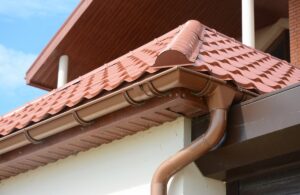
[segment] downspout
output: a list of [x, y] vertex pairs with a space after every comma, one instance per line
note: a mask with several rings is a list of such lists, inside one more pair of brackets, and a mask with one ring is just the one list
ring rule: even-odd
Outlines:
[[178, 152], [165, 161], [158, 167], [153, 176], [151, 184], [151, 195], [167, 195], [167, 184], [171, 177], [182, 169], [189, 164], [205, 154], [211, 150], [214, 146], [218, 144], [224, 135], [226, 127], [227, 121], [227, 112], [228, 108], [231, 104], [234, 98], [236, 93], [234, 90], [223, 85], [217, 85], [213, 90], [207, 91], [205, 95], [210, 114], [210, 123], [206, 133], [199, 137], [195, 140], [188, 146]]

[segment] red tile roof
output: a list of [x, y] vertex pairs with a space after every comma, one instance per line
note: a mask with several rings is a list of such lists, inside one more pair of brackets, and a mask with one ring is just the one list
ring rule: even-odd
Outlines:
[[190, 69], [212, 75], [219, 79], [230, 81], [240, 87], [262, 93], [270, 92], [284, 87], [300, 81], [300, 70], [292, 66], [285, 61], [280, 60], [262, 52], [246, 46], [235, 40], [200, 24], [198, 21], [188, 21], [187, 23], [135, 50], [130, 52], [119, 58], [113, 61], [103, 65], [97, 69], [67, 84], [63, 87], [52, 91], [48, 94], [0, 118], [0, 134], [3, 136], [54, 115], [58, 113], [67, 107], [74, 107], [85, 99], [89, 99], [97, 97], [104, 91], [110, 91], [114, 89], [124, 82], [133, 82], [146, 73], [152, 74], [163, 68], [183, 64]]

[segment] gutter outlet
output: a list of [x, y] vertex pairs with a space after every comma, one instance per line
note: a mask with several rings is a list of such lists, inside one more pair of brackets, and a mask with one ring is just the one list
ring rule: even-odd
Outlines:
[[217, 145], [224, 136], [227, 122], [227, 111], [233, 100], [236, 94], [236, 91], [224, 85], [220, 85], [214, 84], [215, 85], [210, 91], [206, 91], [206, 94], [204, 94], [205, 99], [206, 97], [208, 107], [210, 112], [210, 123], [206, 133], [199, 137], [195, 140], [188, 146], [184, 148], [171, 157], [165, 161], [158, 167], [153, 176], [151, 184], [151, 195], [167, 195], [167, 184], [171, 177], [181, 170], [186, 166], [200, 157], [204, 155]]

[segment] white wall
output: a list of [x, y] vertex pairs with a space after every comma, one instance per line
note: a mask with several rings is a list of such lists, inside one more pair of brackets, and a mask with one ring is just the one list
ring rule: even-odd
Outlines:
[[[150, 194], [150, 181], [155, 170], [160, 163], [188, 143], [190, 139], [190, 122], [188, 119], [180, 118], [175, 121], [161, 125], [125, 138], [76, 155], [39, 168], [2, 181], [0, 184], [0, 194], [7, 195], [90, 195], [103, 195], [107, 194], [112, 195], [146, 195]], [[216, 194], [217, 195], [225, 194], [225, 185], [221, 182], [209, 179], [203, 177], [195, 165], [191, 164], [175, 176], [170, 184], [169, 194], [176, 195], [197, 195], [201, 194], [210, 195]]]

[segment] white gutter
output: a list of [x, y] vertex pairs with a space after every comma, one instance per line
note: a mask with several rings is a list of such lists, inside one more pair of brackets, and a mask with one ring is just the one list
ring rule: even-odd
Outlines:
[[247, 45], [254, 48], [255, 46], [255, 41], [254, 16], [254, 0], [241, 0], [242, 6], [242, 40], [243, 44]]
[[69, 57], [66, 55], [62, 55], [59, 60], [58, 73], [57, 88], [59, 88], [66, 84], [68, 80], [68, 71]]

